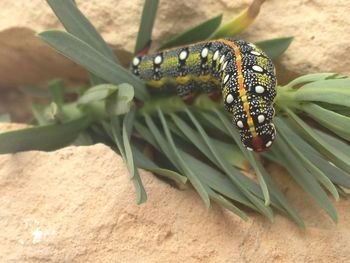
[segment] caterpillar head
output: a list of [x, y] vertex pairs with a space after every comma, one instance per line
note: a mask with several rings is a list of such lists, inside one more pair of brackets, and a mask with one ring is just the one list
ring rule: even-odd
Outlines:
[[249, 114], [246, 114], [246, 112], [242, 106], [238, 107], [237, 108], [233, 115], [233, 120], [234, 124], [237, 128], [240, 134], [241, 140], [243, 144], [248, 150], [260, 152], [270, 148], [275, 138], [275, 128], [272, 122], [274, 111], [273, 107], [269, 104], [262, 100], [251, 100], [249, 107], [250, 107]]
[[[248, 150], [257, 151], [259, 152], [270, 148], [275, 138], [275, 128], [272, 122], [274, 114], [273, 102], [276, 95], [276, 85], [275, 68], [270, 58], [260, 49], [254, 45], [241, 40], [233, 41], [234, 45], [235, 58], [229, 68], [234, 78], [230, 78], [230, 81], [223, 82], [224, 86], [223, 90], [226, 109], [233, 114], [233, 123], [239, 131], [241, 137], [241, 141]], [[226, 71], [226, 75], [231, 73]]]

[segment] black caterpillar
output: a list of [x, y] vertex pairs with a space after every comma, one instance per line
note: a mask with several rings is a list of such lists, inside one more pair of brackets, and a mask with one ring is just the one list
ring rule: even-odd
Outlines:
[[247, 150], [262, 151], [270, 147], [275, 138], [275, 130], [272, 120], [274, 113], [273, 103], [276, 95], [276, 81], [274, 65], [264, 52], [253, 44], [241, 40], [220, 39], [212, 41], [199, 43], [188, 46], [161, 51], [155, 54], [135, 57], [132, 62], [132, 72], [146, 82], [147, 85], [154, 89], [175, 89], [180, 96], [186, 96], [198, 89], [208, 93], [221, 87], [225, 109], [232, 114], [234, 124], [240, 132], [241, 140]]

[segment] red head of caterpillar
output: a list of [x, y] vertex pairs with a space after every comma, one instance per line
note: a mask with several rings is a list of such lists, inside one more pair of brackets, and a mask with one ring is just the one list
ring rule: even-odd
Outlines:
[[132, 71], [142, 79], [155, 91], [168, 91], [175, 90], [181, 96], [185, 96], [197, 90], [208, 92], [215, 88], [221, 88], [225, 109], [231, 113], [234, 126], [239, 130], [242, 142], [248, 150], [261, 151], [270, 147], [275, 137], [275, 131], [272, 121], [274, 110], [272, 106], [276, 93], [276, 83], [275, 70], [272, 62], [265, 53], [253, 44], [241, 40], [219, 39], [213, 41], [197, 43], [189, 46], [160, 51], [158, 53], [144, 56], [137, 56], [132, 63]]

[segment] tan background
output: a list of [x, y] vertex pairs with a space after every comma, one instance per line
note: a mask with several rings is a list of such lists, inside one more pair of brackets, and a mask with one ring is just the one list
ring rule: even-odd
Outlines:
[[[349, 262], [350, 252], [350, 201], [342, 200], [336, 204], [340, 223], [336, 226], [300, 188], [293, 183], [286, 173], [273, 167], [268, 168], [274, 173], [282, 188], [306, 221], [308, 228], [304, 231], [282, 215], [277, 215], [273, 224], [253, 212], [247, 223], [214, 204], [213, 209], [206, 210], [197, 194], [191, 188], [181, 191], [171, 187], [148, 173], [140, 171], [149, 197], [148, 203], [140, 206], [135, 204], [135, 193], [122, 160], [104, 145], [86, 147], [70, 147], [52, 153], [32, 152], [0, 156], [0, 262], [233, 262]], [[270, 0], [265, 3], [257, 22], [241, 37], [252, 41], [284, 36], [295, 36], [295, 41], [280, 62], [279, 72], [288, 77], [312, 72], [333, 71], [343, 74], [349, 74], [350, 4], [348, 0], [333, 1], [297, 0], [290, 1]], [[80, 82], [86, 77], [82, 70], [55, 53], [34, 37], [34, 33], [50, 28], [58, 28], [59, 24], [44, 1], [0, 1], [0, 88], [10, 88], [29, 83], [44, 83], [54, 77], [65, 77], [71, 82]], [[126, 60], [133, 48], [143, 1], [91, 0], [87, 1], [80, 0], [78, 4], [116, 51]], [[156, 43], [203, 20], [223, 12], [226, 20], [244, 8], [251, 1], [196, 1], [161, 1], [158, 18], [155, 26], [154, 37]], [[2, 124], [1, 129], [17, 128]], [[4, 97], [3, 89], [0, 98]]]

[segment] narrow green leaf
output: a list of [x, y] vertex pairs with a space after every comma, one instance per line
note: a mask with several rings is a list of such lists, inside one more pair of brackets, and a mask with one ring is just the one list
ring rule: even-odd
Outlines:
[[327, 141], [321, 137], [310, 127], [295, 114], [291, 110], [287, 109], [285, 110], [291, 118], [298, 126], [303, 134], [304, 138], [311, 143], [313, 147], [326, 156], [337, 166], [345, 171], [350, 173], [350, 158], [348, 153], [344, 153], [339, 150]]
[[277, 157], [279, 156], [275, 156], [275, 154], [271, 151], [265, 151], [259, 154], [268, 160], [272, 162], [281, 166], [283, 166], [283, 165], [279, 158]]
[[54, 31], [46, 31], [38, 34], [39, 37], [62, 54], [66, 56], [95, 74], [101, 77], [111, 83], [116, 84], [129, 83], [136, 89], [135, 96], [142, 101], [148, 97], [148, 93], [143, 82], [130, 72], [106, 57], [97, 51], [91, 46], [70, 34], [62, 31], [52, 30]]
[[296, 90], [294, 95], [294, 99], [298, 101], [312, 101], [323, 102], [350, 107], [350, 78], [341, 79], [329, 79], [317, 81], [305, 84], [297, 90]]
[[332, 104], [321, 102], [319, 102], [316, 104], [326, 109], [340, 114], [345, 116], [350, 117], [350, 108], [345, 106]]
[[247, 162], [239, 148], [234, 144], [214, 139], [211, 139], [211, 140], [215, 146], [216, 144], [217, 149], [222, 156], [233, 165], [237, 167], [237, 168], [244, 169], [247, 167]]
[[[211, 167], [195, 158], [189, 154], [185, 152], [178, 148], [179, 153], [186, 162], [192, 171], [196, 171], [196, 174], [200, 174], [199, 180], [206, 184], [213, 189], [222, 194], [230, 198], [255, 210], [256, 210], [255, 206], [250, 203], [250, 202], [238, 189], [229, 179], [218, 172]], [[157, 144], [153, 138], [151, 134], [150, 135], [145, 126], [144, 128], [140, 123], [136, 122], [135, 128], [139, 133], [143, 135], [147, 142], [153, 145], [156, 149], [161, 150]], [[147, 165], [145, 168], [148, 169], [150, 164]], [[168, 144], [165, 140], [163, 144]], [[157, 173], [157, 169], [153, 172]], [[167, 173], [162, 175], [167, 176]], [[163, 154], [168, 154], [167, 152]], [[166, 170], [172, 172], [174, 171]], [[245, 178], [242, 174], [241, 176]], [[253, 184], [255, 182], [250, 182]], [[208, 191], [208, 189], [205, 190]]]
[[[230, 171], [232, 170], [231, 166], [226, 162], [226, 158], [222, 156], [218, 147], [217, 146], [216, 141], [206, 135], [199, 133], [198, 134], [191, 128], [180, 118], [173, 114], [171, 116], [174, 122], [191, 141], [193, 145], [199, 149], [209, 160], [218, 166], [218, 168], [224, 171], [225, 170], [217, 159], [219, 159], [223, 161]], [[234, 177], [241, 181], [244, 186], [250, 191], [254, 192], [258, 196], [257, 188], [252, 186], [245, 176], [240, 174], [237, 169], [229, 173]], [[208, 146], [208, 142], [216, 153], [217, 157], [215, 157], [212, 151]], [[202, 136], [206, 136], [207, 144]], [[197, 167], [197, 170], [201, 168]], [[214, 149], [214, 145], [215, 147], [217, 149]], [[209, 168], [204, 168], [207, 169]]]
[[[198, 171], [196, 172], [201, 175], [200, 180], [202, 181], [217, 192], [251, 208], [255, 210], [259, 211], [232, 182], [228, 178], [204, 163], [194, 158], [190, 155], [182, 152], [182, 153], [190, 166], [192, 170]], [[277, 199], [273, 198], [272, 200], [272, 204], [277, 207], [277, 202], [282, 205], [284, 209], [283, 211], [290, 215], [295, 222], [302, 227], [305, 227], [303, 221], [297, 213], [288, 202], [281, 192], [277, 188], [277, 187], [274, 183], [269, 181], [269, 186], [274, 190], [273, 193], [276, 194]], [[243, 180], [246, 187], [252, 191], [254, 188], [256, 192], [260, 188], [249, 178], [240, 173], [237, 173], [236, 176]], [[277, 189], [275, 192], [275, 188]]]
[[327, 177], [335, 184], [340, 185], [347, 188], [350, 188], [350, 178], [349, 174], [332, 164], [327, 160], [321, 157], [317, 154], [311, 152], [305, 149], [304, 154], [305, 156], [316, 165], [317, 165], [318, 168], [322, 170]]
[[133, 179], [135, 175], [135, 168], [133, 156], [131, 147], [130, 142], [130, 138], [128, 134], [131, 134], [131, 130], [128, 130], [127, 127], [133, 127], [129, 124], [133, 122], [135, 115], [135, 108], [132, 109], [132, 110], [127, 113], [124, 117], [123, 121], [122, 134], [123, 143], [124, 147], [127, 166], [129, 167], [129, 171]]
[[246, 28], [250, 26], [255, 19], [259, 13], [261, 5], [262, 5], [265, 0], [254, 0], [249, 7], [245, 9], [239, 14], [228, 22], [223, 25], [216, 31], [215, 31], [211, 37], [213, 39], [215, 39], [223, 37], [233, 37], [244, 31]]
[[151, 160], [148, 158], [143, 154], [138, 149], [134, 147], [133, 150], [132, 149], [135, 159], [136, 164], [137, 162], [137, 167], [139, 167], [145, 169], [154, 173], [168, 178], [174, 181], [178, 184], [185, 184], [187, 181], [187, 177], [184, 176], [174, 171], [160, 167]]
[[196, 171], [197, 174], [200, 174], [199, 180], [210, 187], [210, 188], [223, 195], [246, 206], [258, 211], [255, 205], [251, 203], [247, 197], [243, 194], [231, 180], [204, 162], [181, 150], [178, 150], [183, 159], [187, 160], [187, 163], [191, 170]]
[[153, 141], [153, 145], [158, 149], [167, 157], [169, 161], [171, 161], [174, 166], [180, 171], [182, 171], [181, 166], [178, 161], [176, 156], [170, 144], [166, 141], [164, 137], [161, 133], [158, 128], [155, 124], [152, 119], [149, 115], [146, 114], [144, 115], [146, 124], [149, 129], [151, 133], [152, 134], [147, 134], [143, 129], [142, 133], [140, 132], [143, 136], [148, 136], [149, 141]]
[[216, 129], [225, 134], [229, 136], [231, 136], [231, 135], [225, 127], [223, 126], [221, 121], [212, 114], [210, 114], [207, 112], [200, 112], [201, 116], [209, 123]]
[[211, 189], [207, 189], [207, 190], [211, 198], [212, 199], [217, 202], [225, 208], [229, 210], [237, 215], [242, 219], [246, 221], [248, 220], [248, 217], [246, 213], [245, 213], [231, 202], [223, 196], [217, 193]]
[[90, 84], [91, 86], [95, 86], [101, 84], [103, 84], [107, 82], [108, 81], [104, 80], [98, 76], [90, 72], [89, 71], [89, 76]]
[[266, 183], [263, 171], [265, 170], [262, 165], [260, 165], [253, 154], [254, 153], [247, 152], [248, 159], [250, 163], [254, 169], [255, 172], [263, 193], [265, 201], [265, 205], [267, 206], [270, 205], [270, 192]]
[[[339, 168], [332, 164], [326, 159], [322, 156], [309, 144], [304, 140], [289, 127], [282, 118], [278, 118], [284, 123], [283, 128], [287, 135], [289, 141], [293, 142], [293, 145], [298, 148], [300, 152], [316, 166], [323, 171], [324, 174], [334, 183], [341, 185], [345, 187], [350, 188], [350, 176]], [[335, 137], [330, 137], [325, 139], [329, 141]], [[348, 147], [347, 151], [350, 152], [350, 147], [344, 144], [344, 145]], [[283, 164], [280, 165], [283, 166]]]
[[[315, 165], [300, 151], [298, 149], [295, 145], [301, 142], [302, 141], [298, 139], [300, 138], [296, 138], [296, 133], [292, 138], [291, 135], [286, 132], [288, 132], [286, 126], [282, 121], [280, 118], [276, 117], [275, 120], [275, 124], [279, 132], [280, 136], [282, 136], [285, 142], [286, 142], [290, 149], [301, 162], [304, 166], [319, 182], [323, 184], [323, 185], [333, 196], [338, 202], [339, 198], [339, 195], [336, 188], [326, 175]], [[292, 140], [290, 139], [295, 138]]]
[[[176, 133], [174, 127], [171, 126], [172, 123], [169, 123], [168, 125], [172, 131], [187, 141], [187, 143], [196, 147], [214, 163], [215, 163], [215, 159], [207, 145], [199, 133], [194, 131], [187, 123], [175, 114], [170, 114], [171, 117], [175, 124], [178, 128], [180, 132]], [[210, 140], [211, 144], [215, 145], [218, 152], [227, 160], [233, 165], [237, 167], [242, 169], [246, 168], [246, 162], [243, 156], [237, 147], [237, 146], [232, 144], [215, 139], [211, 137], [207, 139]], [[181, 135], [178, 134], [181, 133]]]
[[187, 44], [194, 43], [205, 40], [206, 39], [218, 28], [221, 22], [222, 18], [222, 14], [220, 14], [186, 31], [179, 35], [174, 37], [167, 41], [162, 45], [160, 49], [164, 49]]
[[171, 114], [170, 116], [175, 124], [195, 147], [197, 147], [201, 152], [206, 154], [207, 157], [211, 160], [215, 162], [214, 157], [210, 151], [207, 145], [199, 133], [197, 133], [184, 121], [176, 115], [175, 114]]
[[314, 129], [314, 132], [319, 136], [325, 141], [342, 153], [344, 155], [348, 155], [350, 152], [350, 145], [347, 143], [333, 136], [319, 130]]
[[238, 134], [233, 131], [233, 128], [231, 124], [225, 119], [221, 113], [217, 114], [220, 115], [220, 119], [224, 125], [224, 126], [238, 145], [255, 170], [259, 183], [264, 196], [265, 201], [265, 205], [268, 206], [270, 203], [270, 197], [268, 189], [263, 175], [261, 171], [263, 168], [257, 164], [257, 163], [252, 153], [250, 153], [244, 148], [243, 147]]
[[113, 61], [114, 63], [119, 64], [118, 60], [111, 49], [103, 39], [101, 35], [97, 31], [87, 18], [83, 15], [76, 5], [73, 0], [46, 0], [67, 31], [88, 44], [100, 53], [107, 57], [108, 59]]
[[350, 118], [334, 112], [323, 108], [317, 105], [312, 103], [303, 104], [299, 107], [316, 121], [336, 134], [346, 140], [350, 141]]
[[[140, 123], [141, 122], [136, 120], [134, 124], [134, 128], [137, 133], [139, 133], [136, 135], [140, 136], [151, 145], [156, 149], [159, 151], [161, 151], [160, 147], [157, 142], [155, 138], [149, 128]], [[147, 118], [151, 119], [150, 118], [148, 115]], [[143, 117], [145, 117], [145, 121], [146, 120], [146, 116]], [[152, 122], [151, 120], [150, 122]], [[152, 124], [154, 124], [153, 122]], [[148, 127], [148, 124], [147, 125]]]
[[338, 186], [337, 185], [337, 189], [341, 197], [342, 197], [346, 200], [348, 200], [349, 196], [349, 193], [345, 191], [342, 187]]
[[111, 116], [111, 123], [110, 127], [105, 124], [104, 123], [104, 127], [108, 133], [112, 136], [113, 140], [119, 151], [127, 167], [129, 172], [136, 191], [137, 197], [137, 203], [139, 204], [143, 203], [147, 200], [147, 196], [137, 169], [134, 164], [134, 160], [128, 135], [129, 131], [128, 132], [127, 127], [129, 126], [128, 122], [132, 121], [134, 113], [133, 112], [128, 115], [128, 114], [124, 117], [123, 124], [121, 124], [121, 116]]
[[188, 177], [191, 183], [197, 191], [203, 200], [206, 207], [210, 207], [210, 200], [208, 194], [205, 189], [205, 188], [197, 177], [197, 176], [188, 166], [184, 159], [182, 158], [177, 149], [174, 142], [168, 127], [164, 116], [161, 110], [159, 109], [158, 108], [158, 113], [167, 139], [171, 148], [174, 153], [179, 164], [184, 172]]
[[259, 162], [257, 162], [258, 168], [260, 172], [261, 172], [264, 179], [271, 194], [271, 203], [283, 212], [290, 216], [290, 218], [294, 220], [300, 227], [305, 228], [305, 225], [302, 219], [289, 202], [277, 185], [273, 180], [269, 174], [263, 167]]
[[107, 127], [105, 124], [105, 128], [107, 131], [110, 130], [110, 132], [115, 143], [123, 159], [126, 160], [126, 156], [124, 147], [123, 143], [121, 123], [121, 117], [123, 116], [112, 116], [111, 119], [110, 127]]
[[91, 119], [86, 116], [83, 116], [79, 118], [62, 124], [54, 124], [36, 127], [27, 128], [3, 133], [0, 134], [0, 153], [13, 153], [21, 151], [37, 150], [48, 151], [59, 149], [71, 143], [77, 137], [80, 132], [90, 125]]
[[154, 24], [158, 7], [159, 1], [160, 0], [145, 0], [142, 15], [140, 24], [136, 43], [135, 47], [134, 54], [138, 54], [141, 51], [151, 42], [152, 36], [152, 31]]
[[125, 160], [126, 163], [133, 182], [136, 189], [137, 197], [137, 203], [140, 204], [146, 202], [147, 198], [147, 195], [142, 183], [137, 167], [135, 165], [133, 153], [130, 140], [130, 136], [132, 132], [132, 123], [134, 122], [135, 112], [135, 108], [132, 108], [124, 117], [122, 131], [122, 135], [126, 159]]
[[[103, 143], [107, 145], [111, 145], [113, 148], [114, 144], [113, 136], [112, 134], [110, 122], [108, 122], [105, 120], [100, 120], [100, 121], [93, 123], [89, 128], [89, 133], [92, 137], [94, 141], [94, 143]], [[119, 151], [118, 154], [120, 155]]]
[[255, 44], [264, 51], [270, 58], [274, 60], [281, 56], [288, 48], [293, 40], [295, 38], [291, 37], [281, 37], [283, 38], [279, 38], [267, 40], [259, 42]]
[[[270, 179], [268, 174], [262, 166], [258, 168], [262, 176], [266, 182], [272, 194], [272, 204], [278, 208], [282, 210], [291, 216], [299, 225], [303, 227], [304, 223], [300, 217], [286, 199], [273, 181], [274, 180]], [[211, 128], [217, 129], [226, 134], [234, 138], [240, 147], [242, 152], [244, 151], [247, 152], [242, 146], [242, 144], [239, 138], [238, 134], [233, 133], [232, 126], [228, 122], [226, 128], [226, 125], [222, 125], [220, 118], [216, 118], [212, 115], [207, 113], [201, 112], [201, 116], [202, 115], [206, 121], [205, 123], [211, 125]], [[258, 192], [260, 189], [257, 185], [254, 189], [253, 185], [248, 185], [249, 181], [244, 181], [244, 185], [252, 191], [258, 196], [262, 198], [264, 196]], [[242, 180], [247, 179], [245, 176], [240, 177]], [[259, 163], [255, 164], [259, 166]], [[281, 208], [278, 207], [280, 204]]]
[[234, 131], [232, 125], [226, 120], [222, 117], [222, 121], [226, 122], [225, 123], [224, 127], [226, 128], [228, 132], [234, 140], [249, 162], [252, 167], [253, 167], [255, 172], [265, 199], [265, 204], [267, 207], [270, 203], [270, 197], [269, 190], [266, 183], [265, 179], [265, 175], [267, 175], [267, 173], [263, 167], [263, 166], [259, 164], [255, 157], [253, 153], [247, 151], [243, 146], [238, 133]]
[[301, 76], [295, 79], [290, 82], [285, 86], [282, 88], [288, 87], [292, 88], [298, 85], [321, 80], [337, 78], [339, 76], [335, 73], [312, 73], [314, 74], [309, 74]]
[[327, 212], [334, 222], [337, 222], [338, 220], [337, 214], [335, 209], [324, 191], [313, 176], [309, 173], [295, 156], [286, 143], [281, 137], [277, 137], [274, 144], [273, 151], [280, 156], [285, 158], [284, 166], [297, 183], [309, 194], [313, 197], [316, 202]]
[[[228, 167], [224, 159], [218, 158], [218, 160], [217, 160], [224, 169], [224, 170], [237, 185], [242, 191], [242, 192], [246, 194], [249, 200], [250, 200], [256, 205], [259, 210], [271, 220], [273, 220], [273, 214], [271, 209], [263, 204], [260, 199], [255, 198], [255, 196], [252, 196], [250, 192], [247, 191], [245, 185], [242, 185], [242, 182], [238, 181], [236, 176], [233, 173], [232, 175], [233, 167]], [[219, 110], [215, 109], [214, 111], [217, 115], [219, 119], [222, 123], [225, 128], [230, 132], [231, 128], [232, 130], [232, 126], [228, 125], [227, 121], [224, 116]], [[270, 198], [266, 199], [266, 192], [262, 194], [264, 194], [265, 200], [270, 200], [268, 199]], [[265, 186], [261, 188], [266, 188], [263, 190], [261, 191], [267, 190], [266, 185]]]
[[[216, 191], [224, 195], [253, 209], [257, 209], [241, 192], [228, 178], [222, 175], [211, 167], [200, 161], [194, 158], [190, 155], [184, 152], [179, 149], [179, 152], [187, 162], [191, 169], [197, 173], [201, 175], [199, 179], [212, 188]], [[273, 193], [279, 199], [272, 198], [272, 204], [277, 207], [280, 203], [285, 210], [282, 210], [287, 213], [301, 226], [303, 226], [303, 223], [301, 219], [288, 202], [283, 196], [283, 194], [274, 190]], [[245, 188], [246, 186], [249, 191], [253, 191], [257, 196], [262, 196], [259, 191], [259, 187], [250, 179], [237, 171], [235, 171], [235, 175], [240, 181], [244, 182]], [[139, 133], [143, 135], [149, 143], [150, 143], [158, 149], [160, 149], [156, 146], [152, 136], [149, 136], [147, 131], [147, 129], [137, 122], [136, 127]], [[184, 122], [175, 115], [171, 115], [180, 122], [178, 123]], [[193, 130], [187, 130], [182, 128], [187, 136], [187, 132], [191, 132]], [[207, 155], [211, 152], [208, 149], [207, 152], [203, 152]], [[274, 187], [271, 182], [268, 187]], [[197, 144], [194, 140], [193, 144], [197, 146]]]

